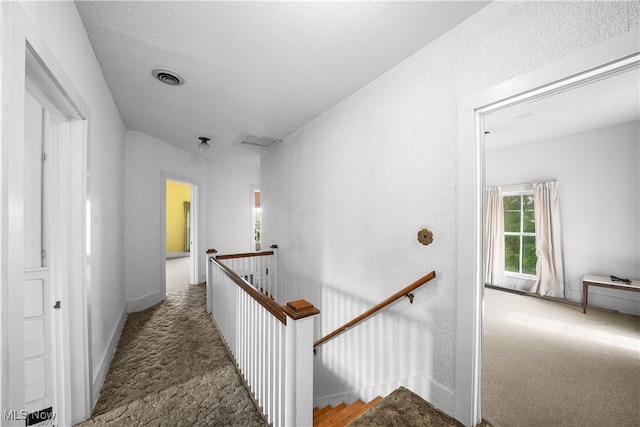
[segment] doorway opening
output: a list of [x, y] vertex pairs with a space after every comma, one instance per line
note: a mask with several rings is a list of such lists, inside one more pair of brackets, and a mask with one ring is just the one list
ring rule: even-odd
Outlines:
[[165, 218], [166, 242], [166, 290], [167, 294], [180, 290], [192, 283], [190, 279], [191, 261], [191, 248], [192, 244], [191, 233], [191, 213], [192, 189], [190, 184], [167, 179], [166, 184], [166, 214]]
[[185, 288], [187, 286], [200, 283], [198, 275], [198, 213], [199, 199], [198, 194], [199, 184], [197, 180], [163, 171], [162, 176], [162, 204], [163, 242], [162, 255], [163, 295], [167, 295]]
[[635, 28], [620, 36], [610, 39], [590, 48], [582, 50], [546, 66], [477, 93], [462, 100], [458, 104], [458, 259], [458, 271], [456, 389], [456, 418], [472, 425], [481, 421], [481, 402], [484, 296], [484, 213], [485, 171], [483, 115], [561, 92], [616, 74], [637, 66], [640, 61], [638, 46], [638, 30]]
[[88, 220], [87, 143], [89, 109], [43, 41], [37, 38], [30, 39], [24, 34], [34, 34], [20, 7], [7, 9], [8, 14], [3, 16], [11, 46], [3, 64], [9, 90], [2, 99], [2, 107], [12, 119], [2, 125], [2, 136], [13, 143], [3, 148], [7, 188], [2, 193], [3, 204], [7, 210], [7, 219], [0, 228], [5, 246], [1, 256], [3, 282], [6, 286], [2, 303], [3, 321], [0, 325], [2, 340], [10, 350], [3, 359], [2, 389], [12, 391], [2, 396], [2, 410], [7, 421], [54, 421], [60, 425], [72, 425], [88, 417], [93, 397], [89, 287], [89, 253], [91, 245]]
[[259, 251], [261, 250], [261, 219], [262, 215], [261, 202], [261, 196], [260, 187], [255, 185], [251, 187], [251, 234], [253, 239], [251, 243], [252, 250]]
[[[634, 394], [633, 366], [640, 338], [631, 328], [640, 321], [622, 313], [639, 315], [637, 294], [622, 295], [602, 292], [592, 295], [596, 304], [621, 313], [592, 310], [588, 316], [582, 313], [582, 276], [589, 274], [616, 274], [622, 277], [636, 278], [640, 269], [640, 198], [640, 141], [638, 132], [640, 115], [640, 70], [636, 67], [567, 90], [483, 115], [485, 182], [487, 194], [485, 205], [485, 243], [496, 238], [492, 225], [503, 223], [502, 277], [496, 272], [485, 279], [485, 286], [525, 294], [514, 295], [486, 289], [483, 334], [482, 398], [483, 418], [496, 425], [518, 425], [525, 419], [536, 425], [554, 424], [573, 425], [608, 423], [608, 413], [616, 413], [618, 424], [633, 424], [639, 412], [628, 409], [635, 405], [626, 398]], [[553, 181], [559, 206], [556, 218], [542, 216], [545, 201], [532, 191], [540, 188]], [[553, 263], [554, 276], [560, 274], [559, 289], [538, 285], [550, 277], [535, 254], [545, 256], [554, 250], [561, 252]], [[559, 238], [551, 250], [544, 249], [544, 240], [550, 238], [544, 225], [548, 219]], [[504, 206], [500, 213], [491, 210], [497, 192]], [[619, 346], [620, 339], [635, 343], [636, 352]], [[607, 410], [583, 403], [609, 400]], [[485, 269], [494, 261], [487, 250]], [[594, 369], [600, 373], [596, 376], [580, 375]], [[623, 210], [610, 208], [619, 205], [629, 205]], [[616, 383], [616, 388], [607, 390], [608, 383]]]

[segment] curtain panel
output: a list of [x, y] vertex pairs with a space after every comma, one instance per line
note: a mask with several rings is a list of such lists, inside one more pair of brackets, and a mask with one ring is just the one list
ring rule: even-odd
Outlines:
[[183, 202], [184, 214], [185, 225], [184, 226], [184, 237], [183, 246], [184, 252], [190, 252], [190, 244], [191, 240], [190, 235], [190, 202]]
[[504, 224], [503, 197], [501, 187], [488, 187], [486, 190], [486, 196], [487, 200], [485, 218], [485, 271], [484, 278], [485, 284], [492, 284], [498, 286], [504, 286], [504, 280], [505, 258], [504, 249]]
[[534, 207], [536, 234], [536, 249], [537, 261], [536, 268], [537, 280], [530, 292], [545, 296], [564, 298], [565, 292], [562, 235], [562, 225], [557, 183], [553, 181], [542, 183], [534, 183]]

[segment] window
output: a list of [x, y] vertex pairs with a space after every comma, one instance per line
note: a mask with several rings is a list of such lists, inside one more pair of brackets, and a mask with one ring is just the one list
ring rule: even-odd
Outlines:
[[536, 264], [537, 260], [536, 251], [534, 204], [533, 193], [523, 193], [515, 195], [507, 195], [503, 197], [504, 215], [505, 265], [505, 272], [532, 275], [536, 275]]
[[254, 190], [254, 197], [253, 228], [253, 232], [254, 246], [256, 251], [260, 251], [261, 233], [261, 205], [260, 190]]

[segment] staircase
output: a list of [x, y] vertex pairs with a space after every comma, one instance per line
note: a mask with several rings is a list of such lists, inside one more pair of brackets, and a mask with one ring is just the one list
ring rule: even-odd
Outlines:
[[343, 403], [333, 407], [329, 405], [322, 408], [314, 408], [313, 413], [313, 427], [341, 427], [345, 426], [368, 410], [372, 408], [383, 399], [379, 396], [366, 404], [360, 399], [349, 405]]

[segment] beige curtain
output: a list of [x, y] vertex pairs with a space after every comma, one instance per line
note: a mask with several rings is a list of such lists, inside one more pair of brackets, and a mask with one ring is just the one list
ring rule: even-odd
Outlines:
[[534, 183], [534, 201], [536, 236], [536, 254], [538, 258], [536, 268], [537, 280], [530, 292], [552, 297], [564, 298], [565, 293], [563, 260], [562, 229], [557, 183], [553, 182]]
[[485, 226], [485, 272], [484, 276], [485, 283], [500, 286], [504, 286], [504, 270], [505, 266], [504, 249], [504, 217], [502, 191], [501, 187], [488, 187], [486, 190], [487, 194]]
[[183, 242], [184, 252], [190, 252], [190, 245], [191, 241], [190, 236], [190, 202], [184, 200], [183, 204], [185, 225], [184, 228], [184, 240]]

